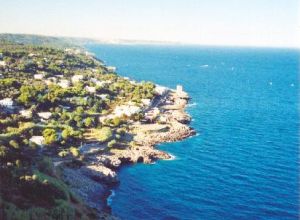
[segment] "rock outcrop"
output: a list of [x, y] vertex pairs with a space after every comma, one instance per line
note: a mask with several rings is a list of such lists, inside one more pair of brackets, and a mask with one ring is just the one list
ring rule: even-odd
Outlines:
[[[156, 160], [161, 159], [170, 159], [173, 157], [166, 152], [155, 149], [155, 145], [164, 142], [172, 142], [184, 139], [195, 134], [195, 130], [188, 126], [191, 119], [189, 115], [184, 110], [188, 101], [188, 97], [183, 98], [178, 96], [173, 92], [169, 92], [168, 96], [157, 106], [160, 110], [160, 118], [164, 118], [165, 122], [161, 124], [156, 123], [148, 124], [135, 123], [131, 125], [130, 129], [132, 133], [134, 145], [126, 148], [105, 150], [102, 145], [90, 144], [81, 149], [83, 154], [86, 152], [85, 164], [79, 168], [75, 169], [64, 168], [65, 178], [75, 192], [87, 202], [91, 207], [95, 207], [99, 210], [103, 209], [105, 201], [108, 195], [109, 189], [119, 182], [117, 171], [122, 164], [131, 163], [152, 163]], [[102, 195], [102, 203], [99, 202], [99, 197], [96, 198], [95, 195]]]

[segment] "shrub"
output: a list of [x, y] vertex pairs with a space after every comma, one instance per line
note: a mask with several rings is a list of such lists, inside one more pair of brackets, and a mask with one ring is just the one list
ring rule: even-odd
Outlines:
[[109, 143], [108, 141], [108, 147], [111, 148], [115, 146], [117, 142], [115, 142], [117, 141], [113, 139], [113, 141], [112, 139]]
[[70, 147], [70, 149], [69, 149], [71, 154], [75, 157], [78, 157], [79, 156], [79, 152], [78, 148], [74, 147]]
[[87, 127], [91, 127], [94, 123], [94, 122], [93, 118], [89, 117], [87, 117], [84, 122], [85, 126]]
[[48, 128], [43, 131], [43, 136], [45, 139], [45, 144], [49, 145], [57, 141], [58, 137], [56, 131], [54, 129], [50, 129]]
[[121, 121], [119, 117], [114, 117], [116, 118], [113, 118], [112, 122], [115, 127], [118, 127], [121, 123]]
[[19, 145], [17, 141], [13, 140], [11, 140], [10, 142], [9, 140], [9, 145], [16, 149], [19, 149]]
[[97, 137], [100, 142], [105, 142], [109, 140], [110, 138], [111, 140], [112, 134], [112, 130], [108, 127], [104, 127], [100, 129], [97, 133]]
[[61, 151], [57, 154], [61, 157], [65, 157], [70, 153], [68, 151], [64, 150]]

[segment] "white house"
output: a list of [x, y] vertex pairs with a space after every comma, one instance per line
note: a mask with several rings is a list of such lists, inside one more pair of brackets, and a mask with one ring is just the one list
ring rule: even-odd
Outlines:
[[70, 81], [65, 79], [61, 79], [57, 84], [63, 88], [68, 88], [70, 85]]
[[29, 141], [38, 145], [39, 146], [43, 146], [45, 141], [44, 137], [42, 136], [32, 136], [29, 140]]
[[1, 100], [0, 101], [0, 106], [8, 108], [12, 108], [14, 104], [13, 100], [10, 98], [5, 98]]
[[37, 113], [40, 118], [47, 120], [52, 116], [52, 113], [50, 112], [40, 112], [38, 113]]
[[41, 80], [44, 78], [44, 74], [34, 74], [34, 79]]
[[90, 93], [95, 93], [96, 91], [96, 87], [93, 87], [87, 86], [86, 85], [85, 90]]
[[4, 61], [0, 61], [0, 66], [6, 66], [6, 62]]
[[129, 105], [120, 105], [122, 106], [117, 106], [114, 110], [114, 115], [119, 116], [117, 117], [122, 117], [120, 116], [125, 115], [129, 117], [135, 114], [140, 112], [141, 110], [141, 108], [137, 106]]
[[38, 56], [36, 54], [32, 53], [28, 54], [29, 57], [33, 57]]
[[116, 67], [112, 66], [108, 66], [106, 67], [109, 72], [115, 72], [116, 71]]
[[0, 74], [0, 79], [3, 78], [4, 78], [3, 74]]
[[32, 111], [30, 110], [23, 110], [25, 109], [21, 110], [19, 113], [24, 117], [27, 118], [31, 118], [32, 116]]
[[165, 95], [167, 93], [168, 89], [167, 88], [162, 86], [156, 85], [155, 88], [155, 93], [159, 95]]
[[71, 48], [65, 48], [65, 50], [64, 51], [68, 53], [70, 53], [74, 50]]
[[73, 75], [71, 79], [72, 83], [76, 83], [84, 79], [84, 76], [82, 75], [74, 75], [74, 77]]
[[99, 94], [101, 95], [97, 95], [95, 96], [99, 97], [104, 100], [108, 98], [108, 94]]
[[131, 80], [129, 82], [134, 85], [137, 85], [139, 83], [135, 82], [137, 81]]
[[150, 106], [151, 102], [151, 99], [141, 99], [142, 104], [145, 106]]

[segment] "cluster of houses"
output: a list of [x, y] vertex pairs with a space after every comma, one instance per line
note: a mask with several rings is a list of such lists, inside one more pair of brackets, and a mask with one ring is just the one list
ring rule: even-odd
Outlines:
[[[36, 73], [38, 74], [34, 74], [34, 79], [39, 80], [44, 80], [44, 82], [48, 85], [54, 84], [58, 85], [63, 88], [69, 88], [73, 83], [73, 85], [84, 80], [86, 76], [79, 74], [72, 76], [70, 80], [67, 79], [62, 76], [64, 75], [56, 75], [55, 77], [51, 77], [45, 78], [45, 73]], [[111, 83], [111, 81], [109, 80], [101, 81], [95, 78], [91, 78], [90, 81], [96, 85], [94, 86], [86, 86], [85, 89], [87, 92], [92, 93], [96, 93], [96, 87], [99, 86], [103, 86]]]

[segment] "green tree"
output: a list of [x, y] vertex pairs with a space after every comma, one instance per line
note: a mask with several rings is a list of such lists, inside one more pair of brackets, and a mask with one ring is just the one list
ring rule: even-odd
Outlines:
[[9, 143], [9, 145], [16, 149], [19, 149], [19, 143], [15, 140], [10, 140]]
[[97, 137], [100, 142], [105, 142], [109, 140], [112, 137], [113, 133], [112, 135], [112, 130], [108, 127], [104, 127], [100, 129], [97, 133]]
[[117, 143], [116, 140], [112, 139], [114, 140], [109, 141], [108, 144], [109, 149], [110, 148], [115, 147], [116, 143]]
[[74, 157], [78, 157], [79, 156], [79, 152], [78, 148], [74, 147], [70, 147], [69, 152], [70, 150], [70, 152]]
[[45, 144], [50, 145], [57, 141], [58, 137], [56, 131], [54, 129], [50, 129], [48, 128], [43, 131], [43, 136], [45, 139]]
[[87, 127], [91, 127], [94, 123], [94, 122], [93, 118], [89, 117], [87, 117], [84, 122], [85, 126]]

